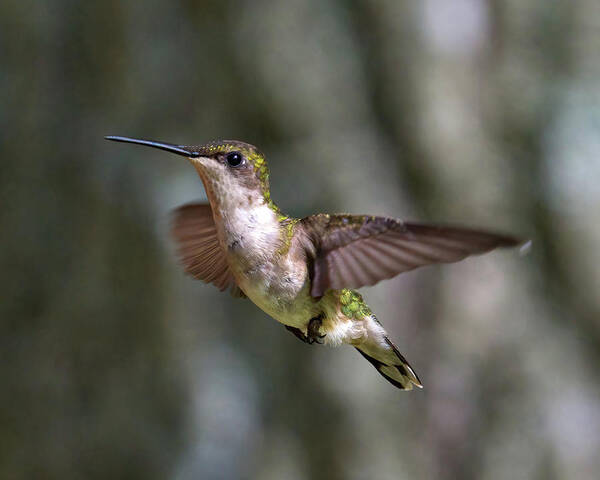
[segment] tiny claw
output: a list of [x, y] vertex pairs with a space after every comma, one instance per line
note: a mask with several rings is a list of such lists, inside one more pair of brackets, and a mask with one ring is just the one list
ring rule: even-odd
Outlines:
[[321, 345], [323, 342], [319, 340], [326, 336], [325, 334], [321, 335], [319, 331], [322, 324], [322, 315], [319, 316], [312, 318], [309, 322], [307, 328], [307, 336], [309, 340], [309, 344], [313, 344], [316, 343]]
[[286, 325], [285, 328], [292, 333], [299, 339], [303, 342], [306, 343], [310, 344], [310, 340], [308, 336], [304, 335], [300, 329]]

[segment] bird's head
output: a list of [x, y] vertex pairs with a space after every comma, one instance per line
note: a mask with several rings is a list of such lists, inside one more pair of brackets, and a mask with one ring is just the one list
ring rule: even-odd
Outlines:
[[239, 197], [246, 196], [247, 201], [263, 200], [272, 206], [269, 188], [269, 173], [267, 163], [263, 154], [254, 146], [240, 141], [230, 140], [221, 140], [213, 141], [203, 145], [178, 145], [147, 140], [116, 136], [106, 136], [107, 140], [137, 144], [156, 148], [187, 157], [197, 170], [204, 184], [211, 203], [215, 201], [221, 203], [229, 197]]

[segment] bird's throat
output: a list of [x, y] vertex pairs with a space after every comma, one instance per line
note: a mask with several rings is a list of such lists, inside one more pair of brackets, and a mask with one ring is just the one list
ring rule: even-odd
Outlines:
[[220, 242], [227, 255], [229, 262], [235, 270], [245, 271], [259, 268], [266, 262], [272, 261], [285, 244], [289, 237], [288, 218], [272, 203], [268, 190], [249, 188], [241, 184], [221, 170], [219, 166], [212, 164], [206, 166], [193, 162], [203, 182], [212, 211]]

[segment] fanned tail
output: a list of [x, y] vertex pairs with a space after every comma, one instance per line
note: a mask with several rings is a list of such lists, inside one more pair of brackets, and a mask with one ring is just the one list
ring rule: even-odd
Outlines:
[[375, 317], [371, 316], [367, 321], [368, 335], [366, 339], [362, 344], [355, 346], [358, 352], [374, 366], [381, 375], [393, 385], [402, 390], [412, 390], [413, 386], [422, 388], [422, 384], [415, 372], [393, 342], [388, 338], [387, 334], [381, 325]]

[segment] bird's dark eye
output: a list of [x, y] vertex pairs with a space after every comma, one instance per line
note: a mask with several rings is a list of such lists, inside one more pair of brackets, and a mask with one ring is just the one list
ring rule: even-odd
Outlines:
[[240, 153], [236, 152], [230, 152], [232, 153], [227, 154], [226, 158], [227, 164], [231, 167], [238, 167], [242, 165], [243, 161], [243, 157]]

